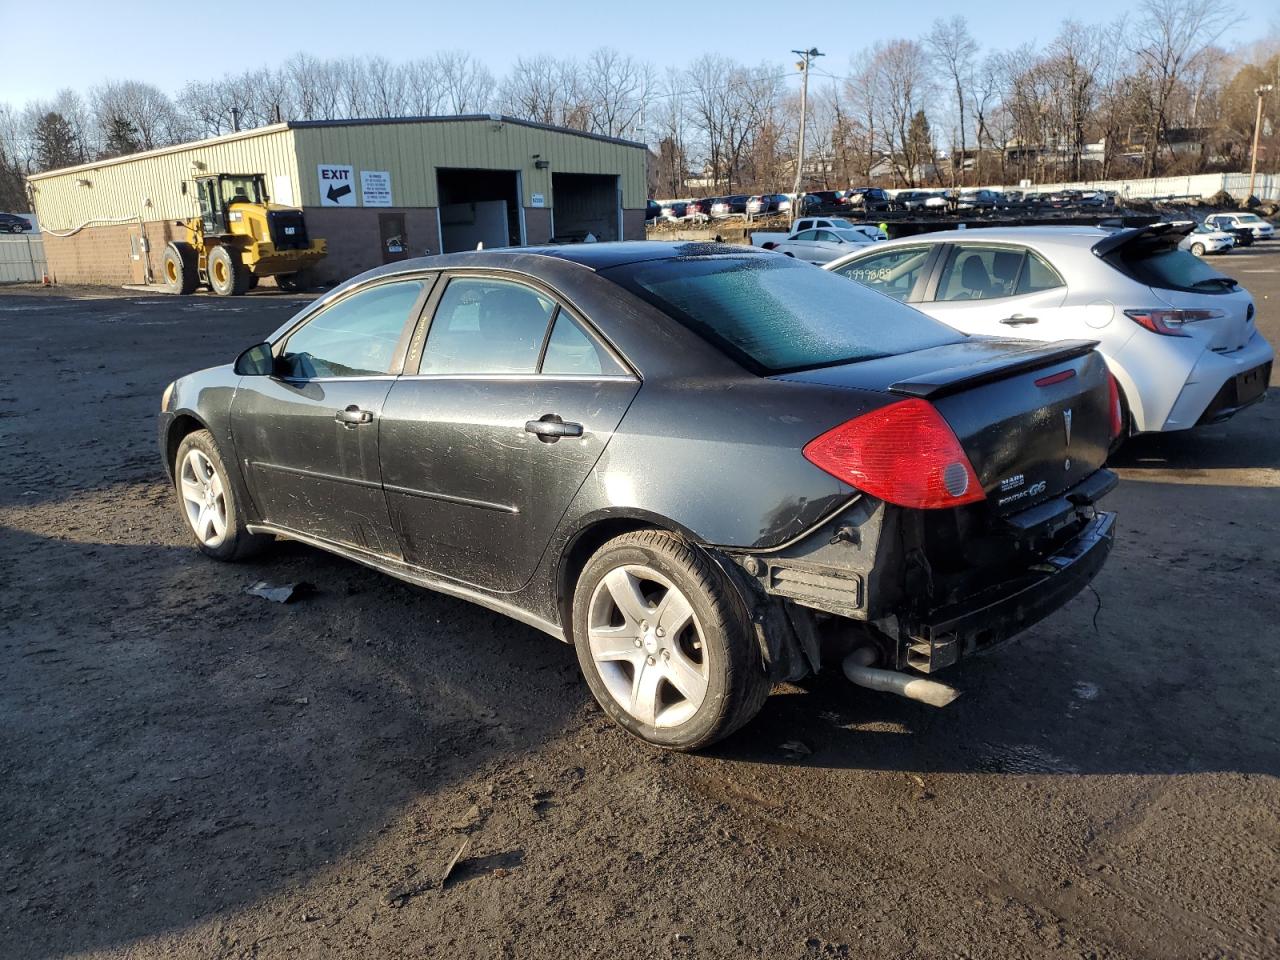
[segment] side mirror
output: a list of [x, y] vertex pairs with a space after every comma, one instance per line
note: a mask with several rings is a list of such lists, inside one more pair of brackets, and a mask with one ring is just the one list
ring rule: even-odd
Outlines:
[[270, 343], [263, 342], [252, 346], [243, 351], [237, 358], [234, 364], [234, 370], [236, 374], [244, 376], [269, 376], [273, 374], [275, 369], [275, 360]]

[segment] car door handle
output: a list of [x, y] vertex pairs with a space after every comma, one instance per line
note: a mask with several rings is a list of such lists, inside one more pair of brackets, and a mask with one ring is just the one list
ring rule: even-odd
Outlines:
[[1019, 315], [1015, 315], [999, 320], [1002, 324], [1009, 325], [1014, 325], [1033, 324], [1038, 323], [1038, 318]]
[[350, 405], [344, 409], [337, 411], [333, 419], [347, 427], [353, 427], [373, 421], [373, 415], [372, 411], [363, 410], [355, 405]]
[[563, 421], [558, 415], [548, 414], [537, 420], [526, 421], [525, 430], [535, 435], [543, 442], [555, 442], [562, 437], [580, 437], [583, 433], [582, 424]]

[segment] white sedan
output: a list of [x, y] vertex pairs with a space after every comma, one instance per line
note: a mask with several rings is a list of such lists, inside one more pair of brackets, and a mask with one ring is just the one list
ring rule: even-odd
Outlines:
[[846, 255], [854, 250], [875, 244], [875, 240], [867, 233], [857, 228], [841, 229], [833, 228], [816, 228], [797, 230], [785, 239], [774, 243], [761, 245], [767, 249], [814, 264], [823, 264]]
[[1275, 227], [1255, 213], [1224, 213], [1207, 216], [1204, 222], [1208, 226], [1223, 230], [1246, 229], [1250, 231], [1256, 240], [1272, 239], [1275, 235]]
[[1126, 433], [1182, 430], [1226, 419], [1265, 395], [1275, 352], [1255, 326], [1255, 303], [1244, 288], [1180, 246], [1191, 225], [1158, 224], [1112, 231], [1089, 227], [1030, 227], [938, 232], [888, 241], [827, 263], [825, 267], [909, 304], [966, 333], [1051, 341], [1070, 339], [1096, 340], [1122, 392]]

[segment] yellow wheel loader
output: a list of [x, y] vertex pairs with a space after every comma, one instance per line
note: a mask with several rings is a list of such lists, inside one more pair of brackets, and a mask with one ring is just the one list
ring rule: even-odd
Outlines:
[[254, 287], [263, 276], [274, 276], [281, 289], [294, 290], [308, 286], [307, 271], [327, 254], [326, 240], [309, 238], [302, 209], [269, 203], [263, 174], [214, 174], [183, 182], [183, 193], [193, 181], [200, 215], [176, 224], [187, 228], [190, 240], [169, 242], [163, 254], [162, 280], [172, 293], [190, 294], [203, 283], [220, 296], [242, 295]]

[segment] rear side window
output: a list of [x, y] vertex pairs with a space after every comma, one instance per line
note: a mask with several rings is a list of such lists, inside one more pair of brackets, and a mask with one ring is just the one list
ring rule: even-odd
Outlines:
[[788, 258], [768, 255], [681, 258], [628, 264], [603, 271], [603, 275], [668, 314], [753, 372], [766, 375], [900, 354], [962, 340], [963, 335], [917, 311], [831, 273]]
[[324, 309], [289, 336], [280, 359], [287, 377], [306, 379], [387, 375], [404, 327], [424, 287], [424, 281], [404, 281], [384, 284], [352, 294]]
[[546, 346], [540, 372], [547, 375], [600, 376], [623, 376], [627, 372], [595, 339], [588, 334], [562, 310], [557, 316]]
[[1060, 275], [1041, 257], [1033, 251], [1028, 250], [1022, 272], [1018, 282], [1016, 293], [1021, 295], [1049, 290], [1066, 285]]
[[839, 268], [835, 272], [872, 288], [897, 300], [904, 301], [908, 298], [929, 256], [929, 247], [908, 247], [887, 250], [874, 255], [860, 258]]
[[1114, 266], [1140, 282], [1156, 288], [1213, 293], [1231, 292], [1235, 287], [1202, 259], [1188, 252], [1163, 244], [1144, 245], [1130, 242], [1106, 258]]

